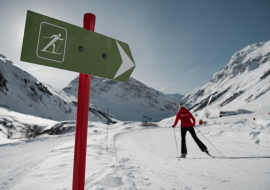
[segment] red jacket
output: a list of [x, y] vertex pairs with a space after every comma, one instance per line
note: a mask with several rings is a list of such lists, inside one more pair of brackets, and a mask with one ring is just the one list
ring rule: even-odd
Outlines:
[[[196, 122], [195, 118], [193, 116], [186, 108], [182, 108], [181, 111], [180, 109], [176, 115], [176, 117], [175, 122], [173, 126], [175, 127], [177, 125], [179, 118], [181, 121], [181, 127], [188, 127], [195, 126]], [[191, 122], [191, 118], [192, 120], [194, 122]]]

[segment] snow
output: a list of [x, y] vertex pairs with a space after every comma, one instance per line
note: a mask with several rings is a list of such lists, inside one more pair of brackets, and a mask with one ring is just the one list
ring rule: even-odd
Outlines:
[[7, 138], [6, 134], [2, 133], [0, 133], [0, 145], [6, 144], [15, 143], [19, 141], [18, 139], [7, 139]]
[[[109, 115], [116, 119], [123, 121], [140, 121], [144, 120], [153, 121], [158, 121], [165, 118], [170, 117], [176, 113], [177, 107], [178, 102], [179, 104], [179, 99], [173, 96], [168, 96], [161, 92], [154, 89], [143, 84], [137, 80], [131, 77], [130, 78], [127, 83], [124, 83], [115, 81], [92, 76], [91, 79], [90, 106], [91, 106], [106, 113], [108, 107]], [[69, 83], [69, 86], [64, 88], [63, 91], [73, 96], [77, 97], [78, 92], [78, 88], [79, 76]]]
[[[13, 111], [35, 116], [57, 121], [70, 120], [75, 120], [77, 111], [77, 98], [69, 94], [67, 94], [63, 91], [46, 84], [39, 81], [33, 76], [29, 73], [25, 71], [9, 59], [0, 53], [0, 107]], [[89, 109], [89, 118], [92, 121], [105, 121], [108, 119], [103, 115], [107, 114], [101, 114], [99, 110], [96, 109], [91, 106]]]
[[[222, 71], [215, 73], [210, 81], [203, 86], [196, 89], [181, 99], [181, 101], [186, 103], [191, 110], [198, 113], [202, 119], [206, 119], [203, 115], [206, 109], [211, 110], [211, 116], [216, 115], [213, 117], [219, 117], [219, 112], [230, 111], [245, 110], [248, 112], [253, 112], [252, 116], [258, 119], [265, 119], [269, 118], [270, 96], [270, 82], [269, 84], [270, 76], [270, 41], [259, 43], [250, 45], [234, 54], [229, 62]], [[208, 107], [207, 104], [211, 96], [213, 97]], [[251, 119], [247, 115], [245, 119]]]
[[[59, 123], [56, 121], [47, 119], [25, 114], [20, 113], [8, 110], [9, 109], [1, 108], [0, 106], [0, 122], [6, 121], [9, 125], [13, 125], [12, 130], [13, 133], [12, 138], [21, 138], [21, 134], [20, 130], [24, 127], [28, 125], [37, 125], [42, 129], [44, 129], [48, 127], [50, 128], [57, 123]], [[4, 125], [0, 123], [0, 145], [14, 143], [18, 143], [20, 139], [7, 139], [7, 129]]]
[[[159, 127], [142, 127], [140, 122], [121, 122], [109, 126], [108, 151], [106, 151], [107, 133], [107, 125], [100, 122], [90, 122], [88, 128], [87, 156], [85, 189], [186, 189], [269, 189], [270, 185], [269, 179], [270, 175], [270, 120], [252, 120], [244, 123], [239, 116], [236, 120], [224, 122], [221, 117], [217, 119], [216, 123], [197, 127], [203, 134], [197, 132], [198, 137], [207, 146], [210, 153], [217, 158], [211, 158], [201, 151], [188, 133], [187, 142], [188, 152], [187, 159], [182, 159], [178, 162], [173, 129], [171, 127], [174, 117], [165, 119], [156, 123]], [[0, 174], [0, 182], [2, 189], [72, 189], [72, 180], [74, 149], [74, 130], [62, 136], [46, 136], [33, 140], [11, 145], [0, 146], [0, 156], [9, 159], [1, 159], [0, 166], [5, 172]], [[178, 126], [175, 131], [180, 153], [180, 131]], [[225, 156], [221, 156], [202, 135], [202, 134]], [[32, 165], [30, 161], [34, 161]]]
[[17, 112], [11, 111], [7, 109], [3, 108], [0, 107], [0, 118], [5, 118], [5, 120], [11, 122], [15, 125], [17, 125], [36, 124], [43, 128], [47, 126], [53, 125], [57, 123], [57, 121], [47, 119], [34, 116], [26, 114], [24, 114]]

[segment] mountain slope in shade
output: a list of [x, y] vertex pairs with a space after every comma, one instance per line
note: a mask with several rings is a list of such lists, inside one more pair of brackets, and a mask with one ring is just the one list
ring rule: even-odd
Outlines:
[[[13, 63], [11, 60], [0, 54], [0, 106], [9, 110], [17, 112], [31, 115], [54, 120], [58, 121], [67, 120], [76, 120], [77, 104], [77, 98], [71, 95], [67, 94], [63, 91], [38, 81], [35, 77], [19, 68], [19, 66]], [[99, 111], [94, 108], [90, 107], [89, 110], [89, 120], [94, 121], [106, 121], [107, 117], [105, 113]]]
[[270, 113], [270, 41], [250, 45], [239, 51], [234, 54], [229, 62], [222, 71], [215, 73], [209, 82], [203, 86], [194, 90], [180, 100], [186, 103], [189, 109], [195, 112], [204, 110], [206, 107], [210, 97], [212, 96], [212, 98], [208, 109], [218, 114], [221, 111], [238, 111], [238, 113], [252, 113], [264, 118], [269, 117], [268, 113]]
[[185, 96], [177, 93], [173, 94], [166, 94], [167, 96], [172, 97], [179, 99], [180, 99], [184, 97]]
[[[176, 114], [177, 109], [178, 99], [173, 97], [169, 97], [163, 93], [159, 91], [153, 89], [132, 78], [129, 79], [127, 83], [124, 83], [92, 76], [91, 81], [90, 101], [90, 105], [104, 112], [106, 112], [109, 108], [109, 115], [116, 119], [124, 121], [140, 121], [144, 120], [153, 121], [159, 120]], [[77, 96], [79, 76], [72, 81], [70, 82], [69, 86], [64, 88], [63, 91], [74, 96]]]

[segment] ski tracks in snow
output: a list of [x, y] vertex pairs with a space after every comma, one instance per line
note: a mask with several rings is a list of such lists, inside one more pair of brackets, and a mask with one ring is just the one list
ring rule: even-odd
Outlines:
[[[98, 129], [96, 133], [89, 132], [88, 141], [85, 190], [98, 190], [102, 189], [107, 190], [143, 190], [147, 189], [154, 190], [177, 190], [183, 189], [194, 190], [201, 189], [220, 190], [235, 189], [239, 190], [258, 189], [269, 189], [270, 185], [270, 146], [255, 143], [254, 139], [258, 138], [261, 134], [253, 133], [253, 130], [243, 131], [235, 131], [222, 127], [210, 126], [200, 127], [200, 131], [208, 138], [225, 157], [218, 157], [213, 159], [201, 152], [189, 133], [187, 135], [187, 144], [188, 152], [187, 159], [182, 159], [178, 161], [177, 157], [174, 135], [173, 131], [171, 127], [142, 128], [139, 122], [125, 122], [110, 126], [108, 148], [106, 152], [106, 125], [99, 123], [95, 123], [95, 130]], [[21, 187], [40, 187], [37, 189], [71, 189], [72, 183], [72, 170], [73, 162], [74, 142], [69, 142], [55, 148], [48, 158], [37, 167], [27, 176], [30, 180], [25, 180], [13, 189], [25, 189]], [[199, 139], [205, 144], [212, 155], [219, 156], [215, 149], [199, 134], [197, 134]], [[176, 136], [179, 150], [180, 148], [180, 137], [179, 128], [177, 128]]]
[[[187, 137], [188, 155], [188, 159], [182, 159], [179, 161], [175, 158], [170, 158], [169, 155], [176, 155], [173, 132], [170, 128], [153, 128], [155, 129], [140, 130], [122, 134], [118, 136], [115, 141], [115, 149], [119, 165], [119, 169], [124, 171], [125, 175], [132, 181], [133, 189], [246, 189], [268, 189], [270, 185], [268, 181], [270, 168], [269, 163], [270, 160], [269, 147], [259, 146], [243, 139], [233, 139], [229, 137], [208, 137], [211, 142], [224, 154], [226, 159], [213, 159], [201, 152], [189, 134]], [[207, 146], [212, 154], [219, 155], [204, 138], [198, 134], [198, 136]], [[177, 134], [178, 145], [180, 145], [180, 134]]]
[[133, 189], [191, 189], [183, 172], [173, 166], [172, 162], [177, 164], [178, 159], [168, 160], [168, 155], [160, 145], [157, 141], [166, 141], [166, 137], [160, 139], [160, 135], [153, 139], [152, 133], [158, 129], [147, 129], [123, 134], [118, 137], [115, 144], [119, 161], [119, 167], [124, 170], [125, 174], [133, 181], [134, 187]]

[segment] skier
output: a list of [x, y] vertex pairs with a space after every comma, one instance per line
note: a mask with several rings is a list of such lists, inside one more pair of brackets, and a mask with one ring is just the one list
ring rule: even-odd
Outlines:
[[41, 51], [43, 51], [47, 52], [47, 48], [48, 48], [52, 45], [53, 46], [53, 50], [52, 53], [56, 53], [55, 50], [55, 42], [58, 40], [62, 40], [60, 41], [65, 40], [60, 38], [61, 36], [60, 32], [58, 35], [53, 35], [50, 37], [42, 37], [45, 38], [54, 38], [49, 42], [50, 43], [46, 45]]
[[[207, 154], [210, 155], [208, 151], [206, 146], [197, 138], [195, 131], [193, 127], [196, 123], [196, 121], [192, 114], [186, 109], [184, 103], [180, 103], [179, 106], [179, 110], [177, 114], [176, 113], [176, 117], [173, 127], [172, 125], [173, 129], [177, 124], [179, 119], [181, 120], [181, 154], [180, 158], [185, 158], [187, 153], [186, 142], [186, 134], [188, 130], [191, 134], [193, 138], [201, 150]], [[194, 122], [191, 122], [191, 118], [192, 120]]]

